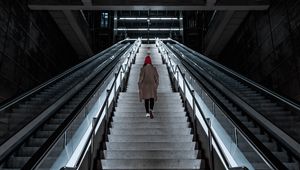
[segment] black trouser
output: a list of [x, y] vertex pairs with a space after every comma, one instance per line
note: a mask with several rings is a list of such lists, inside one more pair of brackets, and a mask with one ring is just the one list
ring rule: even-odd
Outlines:
[[145, 99], [145, 105], [146, 113], [149, 113], [149, 102], [150, 104], [150, 110], [153, 110], [154, 104], [154, 98], [149, 98], [151, 99]]

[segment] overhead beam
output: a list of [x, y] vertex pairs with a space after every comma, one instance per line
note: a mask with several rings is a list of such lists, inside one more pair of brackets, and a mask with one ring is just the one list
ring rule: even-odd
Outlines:
[[69, 10], [64, 10], [66, 11], [49, 11], [52, 17], [57, 24], [60, 29], [76, 52], [81, 59], [85, 59], [88, 57], [92, 56], [93, 54], [92, 50], [88, 42], [87, 38], [83, 32], [73, 12]]
[[209, 30], [206, 36], [206, 42], [205, 44], [207, 45], [204, 54], [212, 58], [217, 57], [222, 51], [235, 32], [243, 21], [247, 15], [249, 11], [219, 11], [219, 13], [215, 15], [214, 20], [210, 25], [211, 26], [207, 29]]
[[84, 6], [92, 6], [92, 0], [81, 0]]
[[216, 29], [209, 28], [210, 32], [206, 35], [210, 38], [205, 38], [208, 40], [207, 45], [205, 52], [206, 55], [210, 54], [214, 47], [214, 46], [219, 40], [226, 26], [230, 20], [234, 13], [234, 11], [222, 11], [222, 19], [217, 23], [216, 24], [218, 25], [214, 25], [214, 28]]
[[207, 0], [206, 2], [206, 6], [210, 6], [211, 7], [215, 6], [216, 2], [216, 0]]
[[[269, 4], [261, 5], [209, 5], [196, 5], [192, 6], [188, 5], [178, 6], [158, 6], [152, 5], [154, 6], [134, 5], [47, 5], [33, 4], [29, 4], [29, 8], [32, 10], [116, 10], [120, 11], [129, 10], [133, 11], [136, 10], [171, 10], [185, 11], [206, 10], [220, 10], [224, 11], [233, 10], [237, 11], [252, 10], [265, 10], [269, 8]], [[209, 0], [208, 4], [209, 3], [214, 3], [214, 0]]]

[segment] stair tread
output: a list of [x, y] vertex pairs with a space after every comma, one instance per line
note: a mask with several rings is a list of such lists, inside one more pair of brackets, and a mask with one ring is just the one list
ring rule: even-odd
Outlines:
[[111, 128], [110, 131], [111, 134], [128, 134], [145, 135], [157, 135], [162, 134], [160, 135], [171, 134], [190, 134], [191, 132], [191, 128], [170, 128], [166, 127], [168, 128], [150, 128], [152, 129], [146, 128], [138, 128], [140, 129], [132, 128]]
[[[120, 122], [124, 123], [129, 122], [135, 123], [144, 122], [169, 122], [176, 123], [176, 122], [178, 123], [187, 122], [187, 117], [155, 117], [155, 119], [150, 119], [146, 117], [137, 117], [139, 118], [133, 117], [125, 117], [127, 118], [123, 117], [122, 118], [118, 117], [113, 117], [112, 120], [114, 122]], [[156, 115], [157, 114], [153, 115], [156, 116]]]
[[176, 151], [178, 150], [172, 151], [158, 151], [154, 150], [151, 151], [147, 150], [131, 151], [125, 150], [127, 151], [111, 150], [106, 150], [105, 149], [104, 154], [105, 159], [196, 159], [197, 157], [198, 152], [197, 150], [189, 151], [184, 150]]
[[202, 160], [196, 159], [185, 160], [179, 159], [165, 159], [161, 160], [153, 159], [147, 159], [139, 160], [141, 159], [133, 160], [119, 160], [115, 159], [117, 160], [101, 160], [102, 168], [105, 169], [200, 169], [201, 161]]
[[111, 142], [171, 142], [175, 141], [180, 142], [189, 142], [193, 140], [193, 136], [191, 134], [187, 134], [185, 135], [108, 135], [108, 141]]
[[195, 148], [195, 142], [106, 142], [107, 151], [108, 150], [194, 150]]

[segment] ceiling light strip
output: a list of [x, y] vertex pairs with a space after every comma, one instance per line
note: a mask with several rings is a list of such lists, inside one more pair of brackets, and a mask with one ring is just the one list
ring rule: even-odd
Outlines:
[[[116, 29], [113, 30], [122, 31], [148, 31], [148, 28], [118, 28]], [[179, 31], [183, 29], [177, 28], [149, 28], [149, 31]]]
[[[119, 20], [149, 20], [147, 19], [154, 20], [178, 20], [178, 18], [174, 17], [152, 17], [148, 18], [142, 17], [143, 18], [131, 17], [120, 17]], [[180, 19], [182, 19], [181, 17]]]

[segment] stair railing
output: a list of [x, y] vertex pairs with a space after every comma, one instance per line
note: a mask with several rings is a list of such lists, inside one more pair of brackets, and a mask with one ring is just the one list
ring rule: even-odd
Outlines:
[[[80, 169], [88, 169], [92, 170], [94, 167], [94, 160], [97, 155], [97, 152], [100, 147], [100, 143], [105, 136], [108, 132], [109, 126], [109, 119], [110, 119], [109, 115], [112, 107], [114, 107], [116, 104], [118, 94], [124, 87], [127, 76], [128, 77], [131, 66], [133, 63], [137, 52], [141, 44], [141, 40], [139, 38], [134, 44], [131, 52], [126, 59], [123, 64], [121, 64], [115, 73], [113, 79], [108, 83], [104, 98], [99, 105], [99, 107], [96, 111], [96, 117], [93, 117], [92, 124], [88, 128], [80, 143], [80, 145], [73, 154], [73, 155], [66, 165], [60, 169], [73, 169], [71, 170]], [[83, 112], [85, 109], [83, 107]]]
[[[214, 164], [213, 162], [214, 158], [213, 149], [215, 149], [221, 160], [226, 169], [231, 169], [240, 168], [245, 169], [245, 167], [232, 166], [230, 159], [230, 154], [225, 151], [224, 144], [221, 140], [215, 129], [211, 125], [211, 120], [205, 116], [204, 112], [198, 100], [195, 96], [194, 91], [186, 78], [185, 74], [178, 65], [173, 62], [170, 56], [171, 54], [175, 56], [161, 41], [157, 40], [156, 43], [169, 69], [175, 78], [176, 86], [180, 89], [183, 94], [183, 98], [184, 102], [189, 102], [192, 108], [193, 112], [193, 125], [196, 129], [196, 120], [198, 120], [205, 130], [206, 127], [206, 132], [209, 139], [209, 153], [210, 167], [214, 170]], [[210, 93], [206, 93], [206, 97], [211, 97], [211, 101], [214, 108], [218, 108], [223, 115], [233, 127], [234, 131], [234, 135], [236, 147], [238, 147], [239, 142], [238, 135], [239, 133], [253, 149], [265, 162], [271, 169], [276, 169], [280, 170], [283, 169], [287, 169], [262, 143], [241, 123], [237, 119], [217, 98]], [[249, 169], [254, 169], [249, 163]], [[198, 117], [196, 114], [197, 112], [201, 114]], [[202, 90], [201, 97], [205, 91]], [[197, 129], [193, 130], [197, 133]]]

